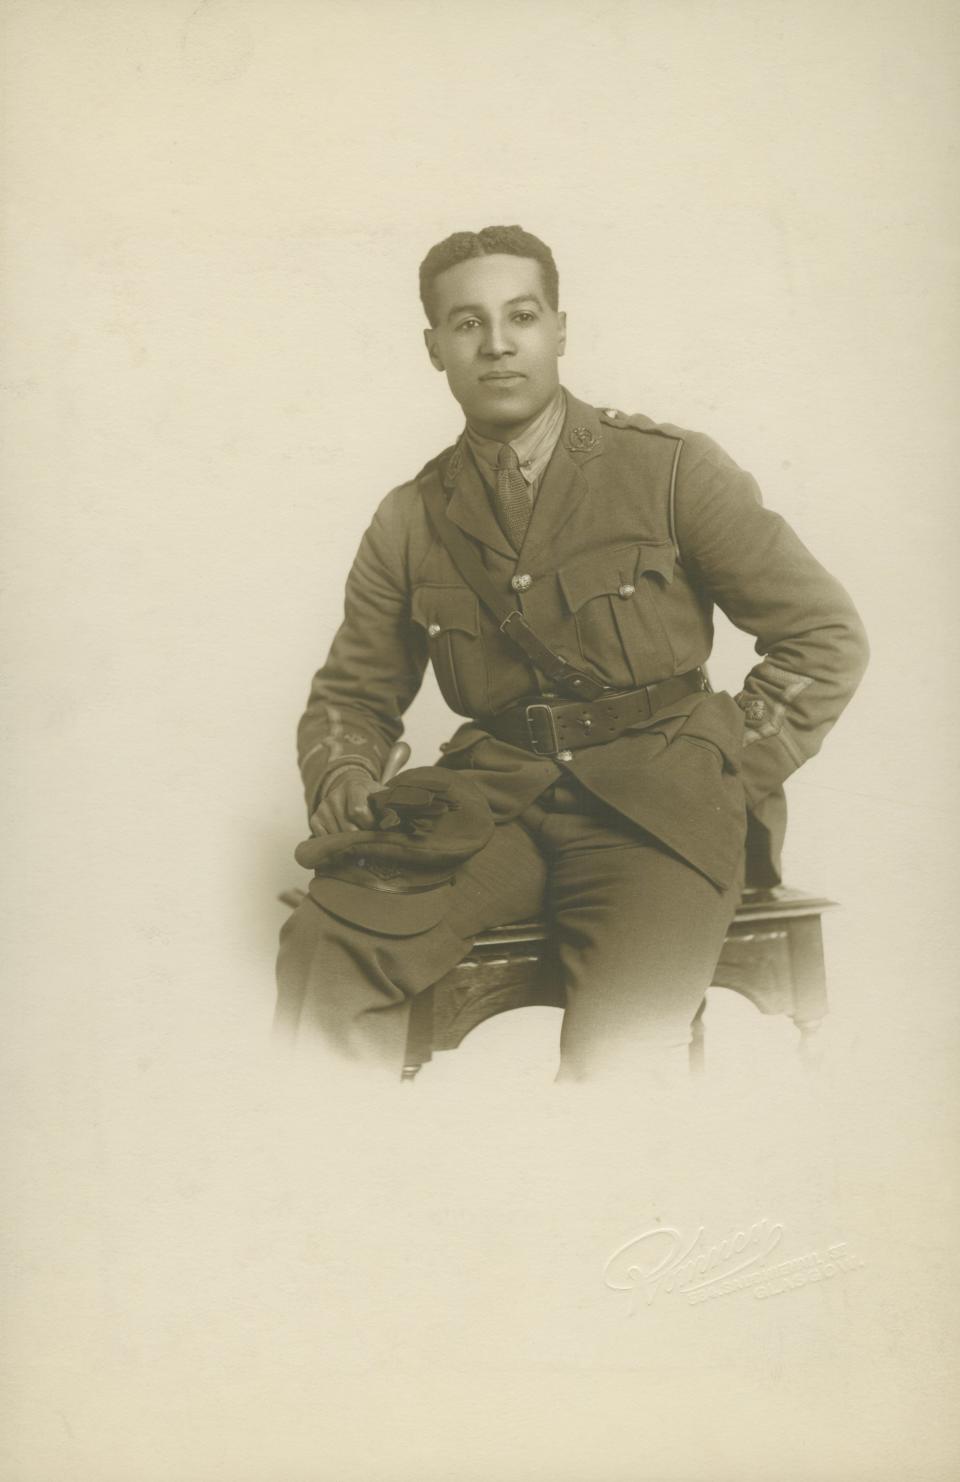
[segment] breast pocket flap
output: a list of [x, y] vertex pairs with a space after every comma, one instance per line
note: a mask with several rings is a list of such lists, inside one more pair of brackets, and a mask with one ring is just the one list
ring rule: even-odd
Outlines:
[[652, 572], [671, 582], [677, 556], [672, 542], [637, 544], [617, 549], [598, 552], [566, 565], [558, 571], [558, 579], [569, 610], [575, 612], [593, 597], [608, 594], [627, 599], [633, 595], [637, 582], [645, 573]]
[[456, 630], [475, 636], [479, 633], [478, 599], [475, 594], [462, 588], [434, 586], [423, 586], [415, 589], [412, 595], [411, 615], [414, 621], [427, 629], [429, 634], [432, 627], [442, 632]]

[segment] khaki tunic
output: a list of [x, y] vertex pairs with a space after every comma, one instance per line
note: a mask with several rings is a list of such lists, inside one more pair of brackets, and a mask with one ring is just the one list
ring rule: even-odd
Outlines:
[[[344, 620], [314, 681], [298, 733], [299, 758], [310, 811], [333, 770], [353, 761], [378, 775], [430, 662], [449, 707], [465, 721], [443, 748], [445, 765], [469, 768], [500, 822], [516, 817], [565, 771], [721, 887], [727, 888], [742, 868], [747, 805], [775, 857], [783, 822], [781, 785], [820, 745], [860, 682], [868, 652], [863, 627], [845, 590], [815, 559], [781, 517], [763, 506], [755, 481], [705, 435], [586, 405], [568, 394], [565, 426], [541, 484], [522, 550], [514, 553], [497, 523], [479, 474], [462, 440], [384, 498], [363, 538], [347, 582]], [[635, 688], [705, 664], [711, 653], [715, 603], [737, 627], [755, 636], [758, 658], [736, 700], [727, 693], [693, 693], [611, 742], [575, 752], [569, 764], [537, 757], [489, 736], [482, 721], [546, 686], [464, 582], [428, 524], [422, 495], [439, 481], [448, 495], [448, 515], [474, 542], [491, 578], [506, 594], [515, 575], [532, 579], [516, 602], [548, 645], [616, 689]]]

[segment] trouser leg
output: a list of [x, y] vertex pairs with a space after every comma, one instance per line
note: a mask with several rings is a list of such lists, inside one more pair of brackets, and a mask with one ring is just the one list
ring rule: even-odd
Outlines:
[[685, 1066], [691, 1023], [709, 985], [740, 894], [739, 881], [722, 890], [651, 837], [612, 818], [560, 815], [546, 817], [539, 836], [550, 857], [549, 907], [555, 927], [567, 1001], [562, 1030], [559, 1080], [640, 1074], [644, 1062]]
[[469, 952], [475, 935], [491, 926], [536, 915], [542, 907], [546, 865], [527, 831], [516, 822], [499, 826], [488, 844], [459, 868], [443, 920], [425, 932], [409, 936], [379, 934], [338, 918], [308, 897], [289, 918], [282, 931], [277, 966], [277, 1029], [288, 1036], [318, 1036], [339, 1054], [398, 1072], [402, 1062], [411, 997], [436, 982]]

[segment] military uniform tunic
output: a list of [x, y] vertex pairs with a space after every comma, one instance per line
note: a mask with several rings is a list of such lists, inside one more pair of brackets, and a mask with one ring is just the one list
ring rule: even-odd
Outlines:
[[[757, 483], [706, 436], [610, 409], [596, 409], [567, 394], [564, 428], [540, 483], [527, 534], [518, 553], [502, 533], [465, 437], [384, 498], [363, 540], [347, 581], [344, 620], [314, 681], [298, 733], [299, 759], [310, 812], [337, 771], [352, 763], [378, 777], [429, 661], [448, 705], [464, 722], [442, 749], [445, 765], [466, 769], [483, 788], [499, 825], [523, 822], [529, 837], [531, 809], [545, 808], [554, 831], [559, 817], [602, 818], [609, 832], [645, 844], [644, 860], [671, 860], [670, 901], [681, 898], [689, 881], [691, 910], [706, 921], [702, 961], [719, 950], [742, 877], [748, 810], [769, 824], [775, 850], [781, 783], [815, 752], [855, 690], [868, 658], [864, 630], [848, 596], [779, 515], [763, 507]], [[737, 697], [705, 690], [688, 694], [608, 743], [574, 751], [569, 760], [538, 756], [493, 737], [483, 722], [548, 686], [466, 584], [428, 522], [423, 495], [440, 486], [449, 518], [472, 540], [491, 580], [514, 599], [545, 643], [616, 691], [638, 688], [704, 666], [712, 649], [714, 604], [755, 639], [758, 658]], [[452, 965], [448, 952], [401, 984], [402, 971], [377, 986], [393, 1007]], [[323, 977], [322, 951], [312, 951], [307, 969], [301, 942], [296, 973]], [[317, 907], [305, 919], [314, 933], [326, 931]], [[672, 936], [698, 928], [671, 915]], [[659, 894], [650, 874], [662, 866], [643, 866], [651, 900]], [[318, 979], [309, 992], [324, 997]]]

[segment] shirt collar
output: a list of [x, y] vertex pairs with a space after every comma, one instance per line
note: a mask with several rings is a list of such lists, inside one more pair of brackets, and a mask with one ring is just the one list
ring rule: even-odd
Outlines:
[[[563, 388], [559, 386], [555, 395], [534, 421], [520, 434], [509, 442], [518, 456], [521, 472], [528, 485], [533, 485], [543, 472], [552, 455], [562, 430], [566, 412], [566, 403]], [[465, 438], [475, 456], [486, 469], [496, 472], [498, 455], [504, 442], [483, 437], [467, 424]]]

